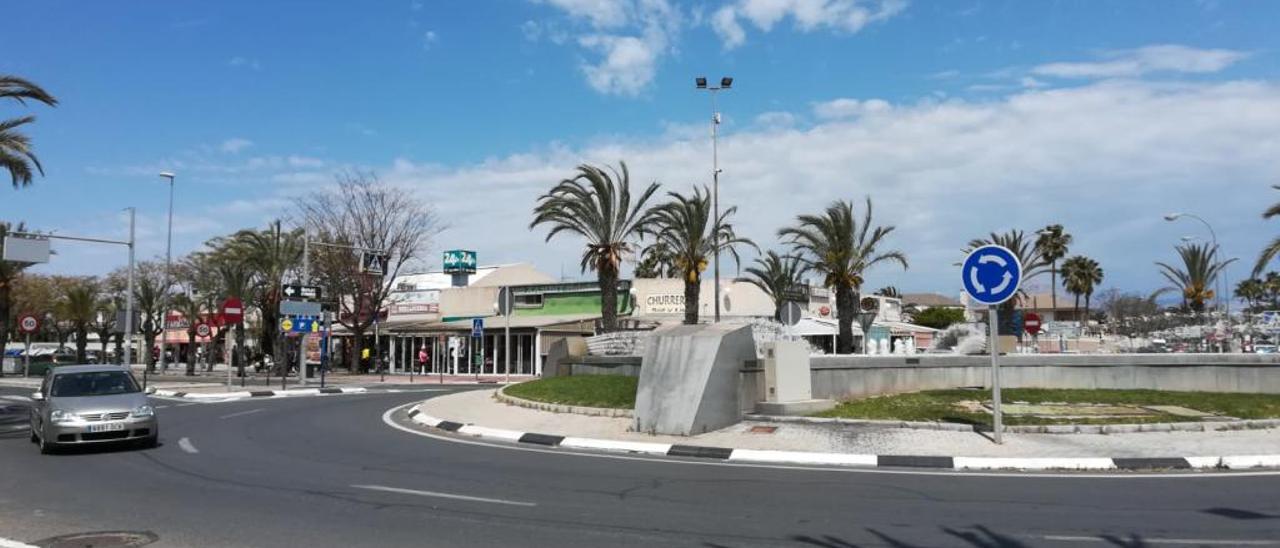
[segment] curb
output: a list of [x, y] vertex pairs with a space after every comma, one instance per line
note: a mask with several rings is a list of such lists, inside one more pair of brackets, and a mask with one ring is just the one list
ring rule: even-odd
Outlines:
[[416, 405], [407, 413], [410, 420], [426, 427], [488, 439], [545, 446], [704, 459], [739, 463], [843, 466], [865, 468], [906, 468], [961, 471], [983, 470], [992, 471], [1037, 471], [1060, 470], [1087, 471], [1127, 471], [1280, 468], [1280, 455], [1244, 455], [1232, 456], [1145, 458], [1099, 457], [1067, 458], [965, 457], [898, 455], [880, 455], [743, 449], [703, 446], [581, 438], [489, 428], [445, 420], [425, 414]]
[[[1007, 433], [1026, 434], [1119, 434], [1161, 432], [1210, 432], [1280, 428], [1280, 419], [1251, 419], [1246, 420], [1132, 424], [1075, 424], [1053, 425], [1006, 425], [1002, 430]], [[750, 414], [744, 416], [744, 420], [758, 422], [815, 424], [835, 424], [923, 430], [967, 432], [990, 432], [991, 428], [959, 423], [928, 422], [785, 416]]]
[[494, 399], [500, 402], [520, 407], [551, 412], [575, 414], [590, 416], [598, 416], [620, 418], [633, 418], [633, 411], [626, 409], [618, 409], [575, 406], [532, 401], [512, 396], [505, 393], [506, 388], [512, 385], [506, 385], [494, 392]]
[[300, 389], [247, 391], [220, 393], [192, 393], [179, 391], [157, 390], [152, 395], [162, 397], [186, 399], [205, 401], [221, 401], [263, 397], [272, 398], [327, 395], [336, 394], [361, 393], [368, 392], [365, 387], [332, 387], [330, 388], [310, 388]]

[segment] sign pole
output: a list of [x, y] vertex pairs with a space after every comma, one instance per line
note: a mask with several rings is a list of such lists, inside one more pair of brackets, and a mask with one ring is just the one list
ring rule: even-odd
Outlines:
[[993, 404], [993, 424], [994, 442], [1002, 445], [1002, 432], [1003, 428], [1002, 413], [1000, 371], [998, 359], [999, 352], [998, 343], [999, 342], [997, 305], [990, 305], [988, 318], [990, 331], [989, 340], [989, 347], [991, 359], [991, 377]]
[[30, 356], [31, 348], [31, 335], [29, 331], [25, 336], [24, 366], [23, 373], [23, 378], [29, 377]]
[[123, 351], [123, 362], [126, 370], [132, 372], [132, 349], [134, 329], [134, 312], [135, 299], [134, 295], [135, 275], [135, 249], [136, 245], [135, 232], [135, 226], [136, 208], [130, 206], [130, 228], [128, 246], [128, 253], [129, 269], [127, 281], [126, 312], [124, 331], [124, 337], [125, 343]]

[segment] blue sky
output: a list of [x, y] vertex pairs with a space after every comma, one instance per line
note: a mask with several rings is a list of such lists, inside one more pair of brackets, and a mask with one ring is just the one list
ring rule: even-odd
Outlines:
[[[1228, 255], [1250, 261], [1277, 227], [1258, 217], [1280, 195], [1268, 186], [1280, 182], [1280, 42], [1274, 30], [1280, 6], [1273, 2], [933, 2], [894, 0], [733, 0], [692, 3], [652, 0], [322, 2], [51, 2], [16, 3], [5, 12], [15, 24], [0, 39], [0, 71], [34, 79], [59, 97], [59, 107], [0, 105], [0, 116], [39, 115], [31, 132], [47, 175], [24, 190], [0, 189], [0, 218], [70, 234], [123, 236], [120, 208], [138, 206], [142, 255], [163, 253], [165, 197], [157, 171], [178, 172], [175, 251], [190, 251], [207, 238], [289, 214], [291, 198], [328, 186], [337, 169], [366, 168], [421, 195], [449, 225], [430, 256], [445, 248], [477, 248], [482, 262], [532, 261], [547, 272], [576, 274], [578, 241], [542, 242], [542, 232], [525, 230], [534, 198], [579, 163], [628, 161], [636, 178], [683, 191], [710, 176], [709, 98], [693, 90], [693, 76], [733, 75], [736, 89], [722, 96], [723, 200], [740, 206], [740, 232], [774, 248], [776, 227], [836, 199], [874, 198], [878, 220], [899, 226], [893, 242], [913, 258], [910, 272], [873, 271], [868, 284], [955, 293], [959, 286], [953, 264], [966, 240], [990, 231], [1062, 222], [1077, 238], [1073, 250], [1099, 259], [1107, 273], [1106, 286], [1147, 291], [1160, 285], [1152, 260], [1171, 260], [1178, 237], [1204, 233], [1196, 224], [1160, 221], [1164, 211], [1194, 211], [1213, 223]], [[46, 272], [100, 273], [120, 264], [114, 250], [68, 246]]]

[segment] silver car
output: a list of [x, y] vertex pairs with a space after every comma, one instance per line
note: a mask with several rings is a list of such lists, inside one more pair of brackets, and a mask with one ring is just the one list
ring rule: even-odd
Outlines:
[[39, 444], [41, 452], [46, 454], [65, 446], [119, 442], [135, 442], [151, 448], [158, 443], [158, 423], [155, 411], [129, 370], [113, 365], [72, 365], [52, 367], [47, 371], [39, 391], [32, 394], [31, 421], [31, 442]]

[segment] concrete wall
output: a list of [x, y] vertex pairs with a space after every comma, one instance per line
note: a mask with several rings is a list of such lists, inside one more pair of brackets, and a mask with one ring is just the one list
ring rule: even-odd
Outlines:
[[567, 363], [572, 375], [613, 375], [635, 377], [639, 377], [643, 357], [637, 356], [581, 356], [571, 360]]
[[[1001, 357], [1002, 386], [1012, 388], [1145, 389], [1256, 393], [1280, 393], [1280, 356], [1248, 354], [1130, 354], [1126, 355], [1010, 355]], [[837, 400], [936, 389], [989, 386], [990, 362], [986, 356], [926, 356], [913, 357], [813, 356], [810, 361], [814, 397]]]
[[736, 423], [742, 418], [741, 389], [741, 372], [744, 362], [755, 358], [756, 350], [750, 326], [725, 324], [683, 325], [660, 329], [654, 332], [647, 344], [640, 375], [634, 415], [636, 431], [662, 434], [689, 435], [703, 433]]

